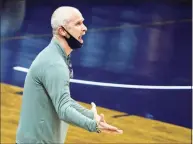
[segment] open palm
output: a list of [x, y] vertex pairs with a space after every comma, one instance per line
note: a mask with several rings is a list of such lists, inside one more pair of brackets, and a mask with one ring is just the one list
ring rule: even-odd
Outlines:
[[124, 131], [120, 130], [117, 128], [113, 126], [106, 123], [104, 116], [104, 114], [102, 114], [98, 115], [95, 103], [92, 102], [91, 104], [92, 106], [91, 110], [94, 112], [94, 118], [97, 122], [98, 126], [101, 131], [102, 132], [109, 133], [122, 134], [123, 132]]

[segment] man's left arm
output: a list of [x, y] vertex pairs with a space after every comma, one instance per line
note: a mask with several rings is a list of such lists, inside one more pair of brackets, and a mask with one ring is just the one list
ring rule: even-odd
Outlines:
[[81, 113], [87, 117], [91, 119], [94, 119], [94, 112], [93, 111], [82, 106], [76, 101], [72, 99], [73, 100], [73, 104], [71, 106]]

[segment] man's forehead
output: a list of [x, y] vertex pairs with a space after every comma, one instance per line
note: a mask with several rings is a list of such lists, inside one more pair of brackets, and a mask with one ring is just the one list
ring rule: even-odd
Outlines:
[[84, 19], [82, 15], [83, 14], [78, 13], [80, 14], [72, 14], [70, 22], [71, 21], [73, 22], [84, 21]]
[[73, 22], [80, 22], [84, 21], [84, 20], [83, 16], [82, 18], [77, 19]]

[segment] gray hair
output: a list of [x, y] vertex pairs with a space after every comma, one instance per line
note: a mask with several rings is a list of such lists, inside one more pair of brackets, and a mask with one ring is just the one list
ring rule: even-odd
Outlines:
[[67, 6], [63, 6], [58, 8], [53, 12], [53, 13], [51, 17], [51, 25], [53, 33], [56, 33], [56, 30], [61, 26], [63, 26], [67, 25], [67, 24], [70, 20], [72, 16], [73, 11], [77, 11], [79, 10], [73, 7]]

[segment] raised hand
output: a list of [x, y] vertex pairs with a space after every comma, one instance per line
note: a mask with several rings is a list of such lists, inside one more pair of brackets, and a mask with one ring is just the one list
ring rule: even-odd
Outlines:
[[106, 123], [104, 116], [104, 114], [102, 114], [98, 115], [95, 103], [92, 102], [91, 104], [92, 106], [91, 110], [94, 112], [94, 119], [97, 121], [98, 127], [99, 128], [101, 132], [107, 133], [122, 134], [123, 132], [123, 131], [118, 129], [118, 128], [113, 126]]
[[91, 110], [94, 112], [94, 118], [97, 122], [102, 121], [102, 122], [106, 122], [104, 118], [104, 114], [102, 114], [98, 115], [98, 114], [95, 103], [92, 102], [91, 104], [92, 106]]

